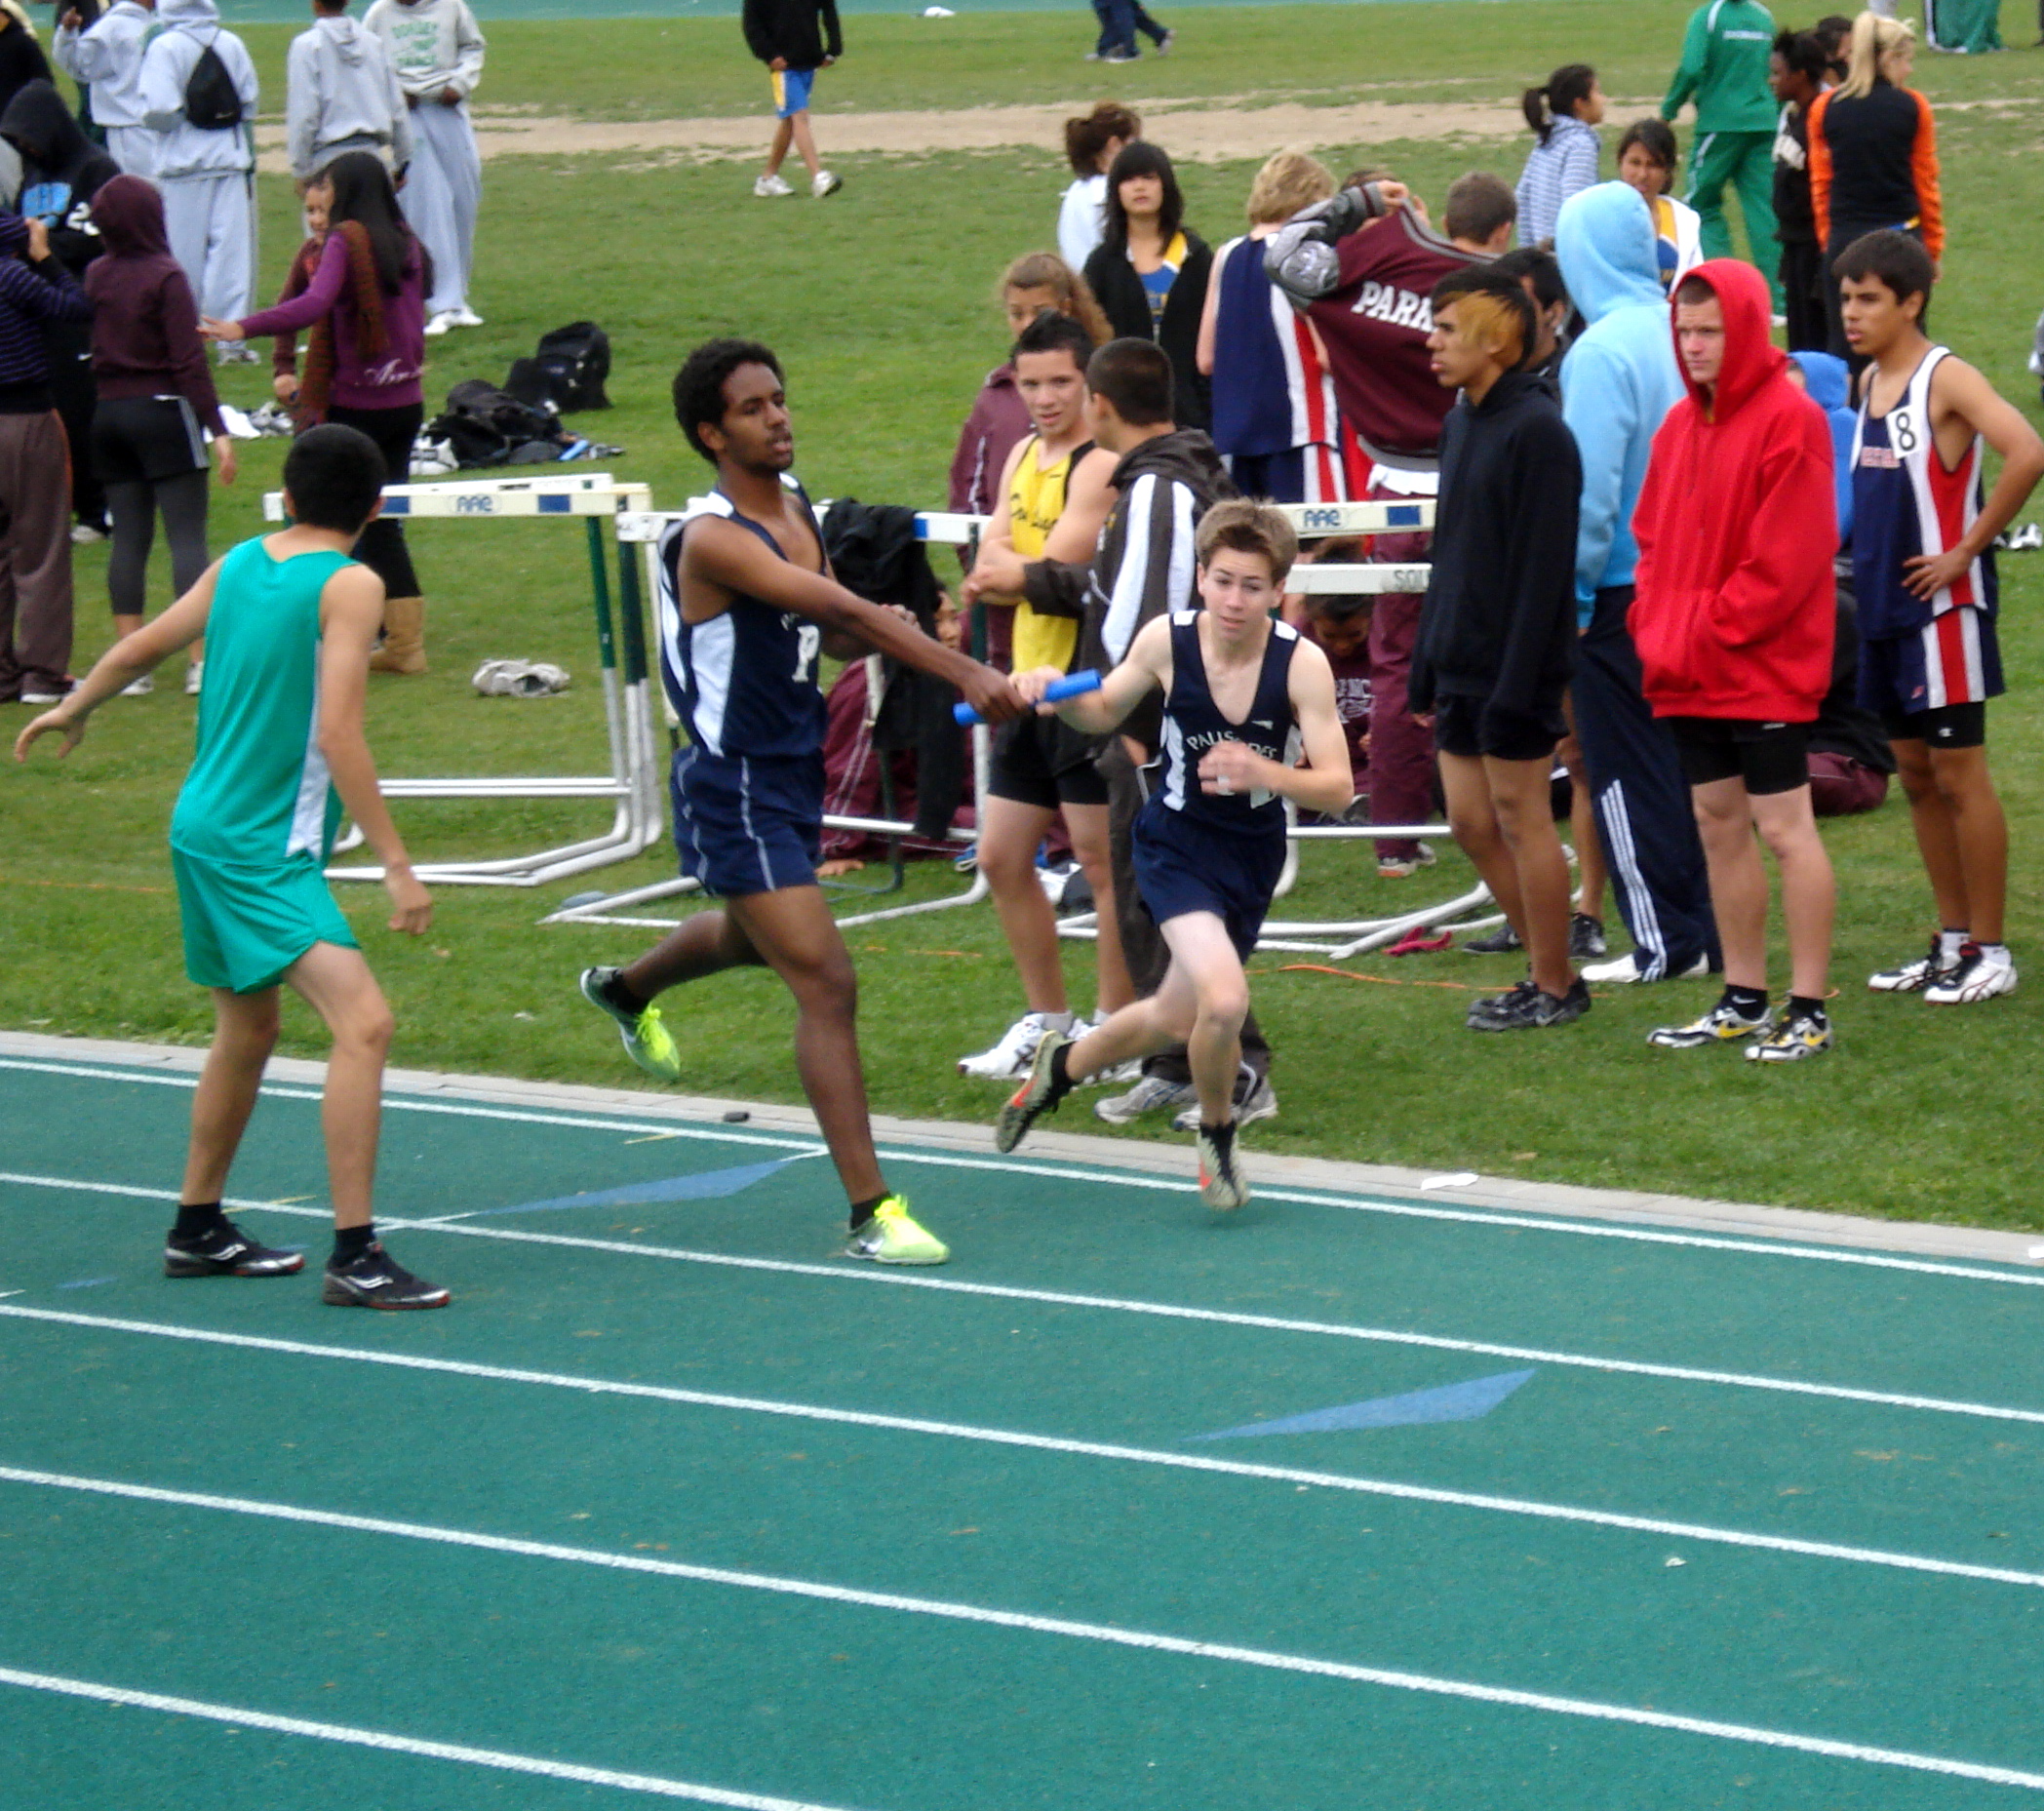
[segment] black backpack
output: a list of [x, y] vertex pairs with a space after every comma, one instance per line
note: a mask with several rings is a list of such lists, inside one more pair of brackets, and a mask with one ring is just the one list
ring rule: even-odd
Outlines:
[[243, 104], [232, 77], [216, 48], [218, 33], [205, 45], [187, 80], [184, 95], [185, 120], [194, 127], [212, 131], [236, 129], [244, 122]]
[[562, 414], [612, 407], [604, 387], [611, 368], [611, 349], [608, 335], [594, 323], [582, 320], [542, 335], [533, 357], [515, 361], [503, 386], [507, 392], [537, 407], [550, 403]]
[[460, 468], [465, 470], [552, 460], [570, 443], [553, 412], [533, 407], [479, 379], [456, 384], [449, 393], [447, 411], [425, 427], [427, 440], [448, 442]]

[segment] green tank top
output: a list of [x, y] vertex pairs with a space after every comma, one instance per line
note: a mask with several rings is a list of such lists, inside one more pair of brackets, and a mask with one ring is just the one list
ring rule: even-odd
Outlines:
[[302, 855], [324, 863], [338, 826], [341, 808], [317, 740], [322, 592], [329, 578], [353, 562], [335, 552], [302, 554], [279, 563], [256, 537], [236, 547], [221, 563], [205, 637], [205, 670], [197, 722], [196, 753], [171, 821], [171, 844], [188, 855], [250, 866], [272, 866]]

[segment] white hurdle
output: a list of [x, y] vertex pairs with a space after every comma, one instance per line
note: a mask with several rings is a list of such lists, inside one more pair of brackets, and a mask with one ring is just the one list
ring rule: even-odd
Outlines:
[[[388, 799], [469, 799], [609, 800], [613, 810], [609, 830], [566, 845], [506, 857], [419, 862], [415, 871], [426, 881], [443, 885], [535, 886], [632, 857], [661, 838], [665, 788], [652, 738], [648, 691], [643, 609], [636, 567], [621, 557], [619, 578], [625, 666], [621, 679], [608, 565], [610, 536], [604, 531], [625, 506], [643, 507], [649, 499], [648, 487], [593, 472], [391, 486], [383, 492], [384, 513], [392, 518], [486, 521], [554, 519], [586, 523], [609, 768], [600, 775], [470, 775], [384, 778], [380, 789]], [[380, 881], [380, 866], [330, 867], [332, 880]], [[266, 520], [284, 521], [283, 494], [273, 492], [263, 497]]]
[[[572, 924], [670, 929], [680, 921], [672, 917], [645, 915], [641, 909], [662, 900], [700, 893], [697, 882], [678, 876], [571, 906], [565, 906], [540, 921], [545, 925]], [[615, 526], [621, 547], [640, 549], [646, 596], [657, 599], [661, 581], [657, 545], [668, 526], [683, 519], [681, 512], [660, 512], [642, 508], [620, 512]], [[933, 899], [847, 915], [838, 920], [842, 926], [859, 925], [976, 904], [990, 895], [985, 877], [975, 872], [966, 888]], [[990, 771], [991, 732], [982, 725], [971, 731], [975, 822], [984, 816]], [[826, 814], [823, 823], [828, 828], [863, 831], [883, 836], [907, 836], [915, 829], [911, 823]], [[977, 833], [952, 827], [946, 834], [963, 847], [971, 846]], [[661, 702], [672, 732], [673, 723], [663, 692]], [[919, 538], [932, 538], [922, 532], [924, 518], [918, 517]], [[952, 518], [963, 523], [979, 519]]]

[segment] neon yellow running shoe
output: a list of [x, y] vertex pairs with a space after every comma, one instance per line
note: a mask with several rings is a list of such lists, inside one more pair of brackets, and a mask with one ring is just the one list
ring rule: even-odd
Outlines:
[[681, 1069], [678, 1048], [664, 1026], [659, 1008], [649, 1004], [635, 1013], [611, 1001], [609, 988], [619, 972], [615, 967], [594, 967], [583, 970], [579, 985], [584, 998], [617, 1022], [624, 1049], [641, 1069], [664, 1082], [673, 1083], [680, 1079]]
[[870, 1217], [848, 1235], [843, 1255], [886, 1264], [909, 1266], [935, 1266], [949, 1261], [949, 1249], [910, 1216], [905, 1199], [892, 1193], [881, 1201]]

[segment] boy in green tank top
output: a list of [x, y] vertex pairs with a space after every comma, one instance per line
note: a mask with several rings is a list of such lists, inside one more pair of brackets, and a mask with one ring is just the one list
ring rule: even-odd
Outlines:
[[301, 1254], [259, 1246], [222, 1213], [226, 1179], [278, 1034], [279, 985], [290, 985], [320, 1014], [334, 1038], [322, 1109], [336, 1231], [322, 1296], [331, 1305], [414, 1310], [444, 1306], [450, 1294], [399, 1267], [376, 1239], [371, 1213], [383, 1065], [393, 1027], [390, 1009], [323, 877], [343, 807], [382, 863], [395, 930], [423, 933], [432, 910], [382, 801], [362, 723], [368, 665], [384, 604], [382, 581], [348, 557], [363, 528], [379, 513], [386, 467], [373, 443], [355, 429], [329, 424], [298, 438], [284, 465], [285, 507], [293, 527], [237, 546], [167, 611], [112, 648], [69, 697], [20, 731], [17, 760], [46, 733], [61, 734], [60, 758], [76, 747], [94, 709], [203, 635], [209, 655], [199, 706], [196, 755], [172, 819], [171, 845], [189, 977], [214, 993], [216, 1031], [194, 1100], [192, 1131], [178, 1214], [164, 1254], [168, 1277], [281, 1277], [302, 1269]]

